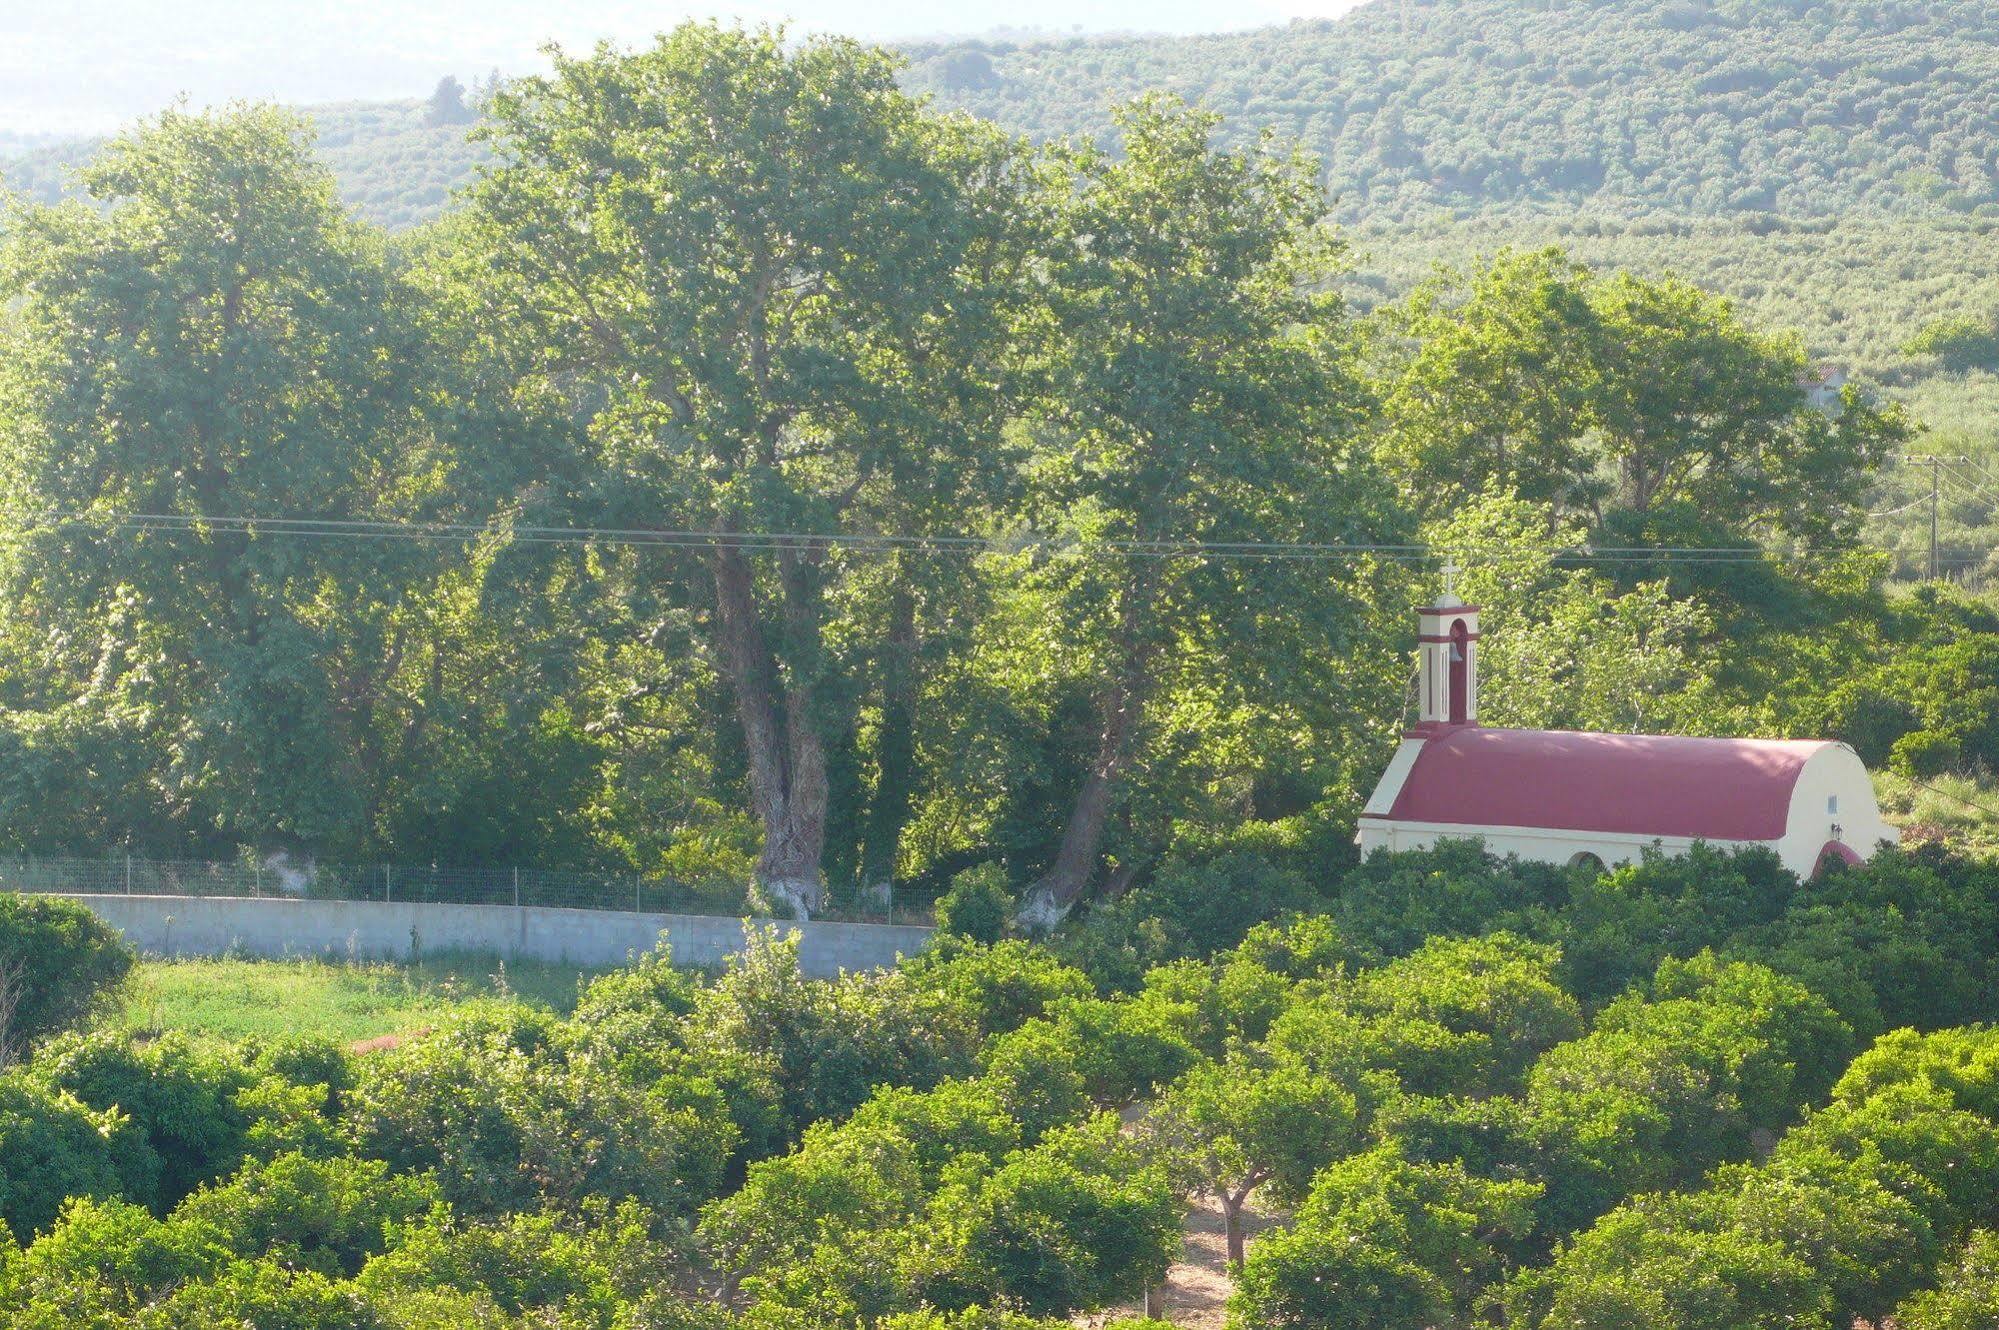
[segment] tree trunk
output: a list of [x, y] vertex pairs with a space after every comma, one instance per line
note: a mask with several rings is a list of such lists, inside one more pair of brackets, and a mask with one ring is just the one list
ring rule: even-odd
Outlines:
[[788, 910], [801, 921], [822, 903], [821, 863], [829, 799], [825, 745], [814, 720], [810, 684], [784, 689], [757, 612], [753, 571], [739, 550], [720, 547], [713, 556], [720, 659], [734, 693], [745, 746], [752, 805], [765, 836], [753, 873], [753, 886], [773, 908]]
[[1239, 1275], [1245, 1259], [1246, 1246], [1242, 1218], [1243, 1201], [1224, 1193], [1220, 1199], [1223, 1211], [1228, 1269], [1232, 1276]]
[[880, 724], [875, 747], [876, 780], [864, 830], [860, 874], [861, 900], [884, 910], [892, 904], [892, 885], [900, 837], [911, 811], [915, 769], [915, 732], [918, 686], [915, 598], [904, 581], [899, 578], [889, 606], [890, 619], [881, 672], [882, 692]]
[[1097, 753], [1079, 789], [1054, 863], [1030, 889], [1016, 919], [1021, 929], [1042, 934], [1061, 922], [1085, 890], [1097, 866], [1115, 789], [1125, 770], [1142, 711], [1134, 678], [1142, 669], [1135, 659], [1125, 678], [1115, 681], [1103, 707], [1105, 722], [1100, 733]]

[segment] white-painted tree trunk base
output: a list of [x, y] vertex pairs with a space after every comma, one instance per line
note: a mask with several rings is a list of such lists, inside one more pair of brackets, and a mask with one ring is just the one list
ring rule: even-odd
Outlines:
[[760, 903], [774, 916], [788, 915], [797, 922], [807, 922], [822, 903], [823, 889], [817, 878], [760, 879], [753, 884], [753, 891], [762, 898]]
[[1044, 886], [1031, 889], [1015, 915], [1015, 928], [1031, 936], [1045, 936], [1061, 924], [1068, 916], [1071, 906], [1057, 901], [1053, 892]]

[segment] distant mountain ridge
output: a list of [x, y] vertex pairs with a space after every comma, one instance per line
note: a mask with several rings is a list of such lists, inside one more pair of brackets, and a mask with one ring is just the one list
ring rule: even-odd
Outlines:
[[[1782, 0], [1440, 0], [1376, 0], [1342, 18], [1204, 37], [1104, 37], [1022, 42], [989, 39], [907, 45], [909, 87], [1038, 138], [1108, 132], [1107, 106], [1147, 88], [1170, 88], [1221, 111], [1237, 136], [1270, 128], [1321, 158], [1340, 220], [1374, 222], [1532, 204], [1622, 213], [1837, 215], [1856, 209], [1902, 216], [1999, 215], [1999, 4], [1873, 0], [1786, 3]], [[433, 217], [480, 157], [459, 126], [427, 126], [415, 101], [313, 108], [325, 154], [360, 213], [392, 227]], [[61, 166], [87, 153], [87, 144], [49, 146], [0, 164], [10, 184], [40, 198], [56, 193]]]
[[1472, 211], [1496, 204], [1558, 203], [1705, 213], [1756, 211], [1816, 217], [1858, 207], [1908, 213], [1999, 213], [1999, 144], [1990, 129], [1999, 106], [1999, 7], [1989, 3], [1929, 4], [1874, 0], [1786, 3], [1781, 0], [1440, 0], [1377, 0], [1340, 19], [1198, 38], [1075, 41], [1011, 47], [988, 42], [913, 49], [910, 82], [940, 100], [1044, 137], [1101, 130], [1105, 103], [1152, 87], [1168, 88], [1220, 110], [1241, 133], [1268, 126], [1320, 156], [1343, 220], [1381, 220], [1429, 209]]
[[[486, 149], [467, 139], [467, 124], [427, 124], [423, 101], [345, 103], [302, 109], [315, 125], [318, 150], [336, 177], [341, 195], [365, 219], [397, 230], [432, 219], [447, 206], [452, 191], [468, 181]], [[50, 145], [0, 161], [0, 182], [37, 201], [52, 202], [63, 196], [69, 170], [93, 155], [103, 139], [80, 139]]]

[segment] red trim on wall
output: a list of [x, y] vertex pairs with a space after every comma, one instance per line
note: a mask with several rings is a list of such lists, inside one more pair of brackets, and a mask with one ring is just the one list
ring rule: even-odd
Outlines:
[[1812, 873], [1813, 878], [1817, 877], [1826, 869], [1828, 857], [1835, 858], [1847, 865], [1856, 865], [1862, 862], [1861, 856], [1849, 846], [1838, 840], [1828, 840], [1815, 858]]
[[1448, 713], [1450, 722], [1455, 725], [1468, 723], [1470, 716], [1470, 634], [1462, 622], [1454, 624], [1449, 640], [1455, 649], [1447, 660], [1448, 674]]

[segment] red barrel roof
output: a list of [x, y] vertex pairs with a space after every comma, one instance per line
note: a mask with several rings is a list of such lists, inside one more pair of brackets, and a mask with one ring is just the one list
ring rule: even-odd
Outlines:
[[1478, 826], [1541, 828], [1721, 840], [1776, 840], [1786, 833], [1791, 792], [1806, 761], [1830, 742], [1645, 736], [1458, 726], [1440, 728], [1424, 742], [1388, 816], [1398, 820]]

